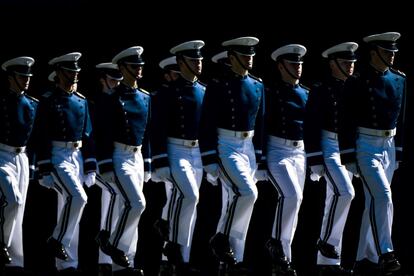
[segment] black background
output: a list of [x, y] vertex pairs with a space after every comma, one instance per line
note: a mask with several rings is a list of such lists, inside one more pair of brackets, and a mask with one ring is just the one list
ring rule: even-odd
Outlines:
[[[395, 176], [393, 184], [393, 194], [395, 207], [394, 238], [395, 248], [407, 273], [414, 273], [413, 259], [414, 231], [412, 224], [412, 206], [413, 184], [411, 168], [414, 164], [412, 142], [412, 91], [410, 85], [413, 73], [413, 32], [410, 28], [410, 16], [408, 6], [396, 1], [387, 3], [364, 2], [364, 8], [358, 7], [359, 3], [343, 2], [315, 3], [256, 1], [242, 3], [233, 1], [182, 1], [178, 2], [144, 1], [118, 1], [94, 3], [83, 1], [0, 1], [0, 63], [17, 56], [26, 55], [35, 57], [34, 75], [29, 93], [38, 97], [48, 86], [47, 76], [50, 72], [47, 62], [53, 57], [75, 51], [82, 52], [79, 91], [87, 96], [93, 96], [97, 88], [94, 72], [94, 64], [110, 61], [119, 51], [138, 44], [144, 47], [144, 58], [146, 62], [142, 86], [150, 90], [157, 89], [161, 76], [157, 63], [169, 55], [168, 49], [186, 40], [201, 39], [206, 42], [203, 52], [205, 57], [204, 70], [201, 79], [206, 82], [213, 73], [209, 58], [221, 50], [221, 41], [240, 36], [257, 36], [260, 40], [253, 73], [267, 81], [275, 72], [274, 63], [270, 58], [271, 52], [284, 43], [299, 43], [305, 45], [308, 50], [304, 65], [303, 84], [309, 85], [322, 76], [326, 69], [320, 57], [322, 51], [338, 42], [355, 41], [361, 44], [362, 37], [379, 32], [397, 31], [402, 34], [399, 44], [400, 51], [397, 56], [396, 67], [407, 74], [409, 82], [405, 154], [405, 162]], [[53, 229], [55, 214], [55, 197], [53, 192], [44, 189], [32, 182], [29, 191], [25, 221], [25, 244], [26, 266], [44, 276], [51, 268], [54, 262], [44, 251], [44, 242]], [[301, 275], [316, 275], [313, 271], [316, 253], [315, 244], [319, 234], [322, 210], [324, 185], [307, 182], [296, 236], [293, 245], [293, 258]], [[245, 260], [257, 275], [267, 275], [269, 264], [263, 250], [263, 244], [270, 234], [274, 212], [275, 192], [269, 184], [259, 183], [259, 196], [251, 223], [246, 249]], [[199, 207], [199, 217], [195, 233], [192, 260], [201, 267], [206, 275], [213, 275], [217, 264], [208, 251], [207, 240], [214, 232], [219, 213], [220, 189], [203, 183]], [[137, 256], [137, 263], [145, 267], [147, 275], [154, 275], [159, 254], [160, 242], [151, 225], [160, 212], [163, 200], [163, 185], [150, 183], [145, 185], [147, 207], [140, 224], [140, 244]], [[89, 275], [96, 270], [96, 247], [93, 238], [98, 230], [100, 190], [93, 186], [88, 190], [89, 200], [81, 225], [80, 267]], [[344, 264], [350, 267], [355, 257], [363, 199], [360, 183], [355, 181], [357, 195], [352, 206], [344, 237]]]

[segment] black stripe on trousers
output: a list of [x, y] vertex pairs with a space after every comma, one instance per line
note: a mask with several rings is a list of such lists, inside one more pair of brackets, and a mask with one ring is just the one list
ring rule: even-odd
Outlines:
[[4, 232], [3, 226], [4, 228], [5, 217], [4, 212], [5, 208], [8, 204], [7, 200], [6, 202], [6, 196], [5, 198], [4, 193], [1, 189], [1, 185], [0, 187], [0, 192], [2, 193], [2, 197], [1, 195], [0, 199], [1, 208], [0, 213], [0, 235], [1, 241], [0, 241], [3, 245], [7, 244], [5, 243]]
[[[66, 198], [66, 201], [63, 208], [62, 221], [61, 230], [57, 238], [58, 241], [61, 242], [67, 230], [70, 213], [71, 206], [72, 202], [72, 196], [69, 190], [66, 186], [65, 183], [60, 177], [55, 167], [54, 169], [53, 167], [52, 178], [54, 174], [57, 180], [56, 186], [59, 186], [63, 189], [60, 191], [65, 190], [68, 195]], [[63, 195], [63, 191], [62, 193], [62, 197]]]
[[[325, 171], [325, 175], [329, 180], [334, 190], [334, 194], [332, 204], [329, 208], [328, 221], [325, 231], [325, 234], [322, 240], [327, 243], [327, 241], [331, 235], [337, 206], [339, 200], [339, 196], [340, 196], [339, 190], [335, 182], [326, 165], [324, 165]], [[327, 188], [329, 187], [326, 187], [326, 194], [327, 192]]]
[[115, 205], [116, 197], [117, 195], [113, 187], [107, 182], [98, 174], [97, 173], [96, 177], [105, 187], [111, 195], [108, 208], [107, 215], [105, 221], [105, 230], [109, 231], [110, 232], [112, 228], [112, 222], [113, 212]]
[[231, 228], [232, 223], [234, 216], [235, 210], [237, 203], [237, 201], [240, 196], [237, 185], [235, 185], [235, 182], [233, 182], [230, 176], [226, 171], [224, 166], [220, 158], [219, 159], [219, 165], [222, 171], [223, 175], [223, 176], [227, 181], [225, 182], [230, 183], [232, 190], [233, 191], [235, 195], [234, 194], [233, 200], [229, 207], [228, 206], [227, 213], [229, 214], [228, 219], [225, 225], [224, 233], [222, 234], [229, 235]]
[[374, 242], [377, 252], [378, 255], [381, 255], [381, 251], [378, 234], [378, 230], [376, 226], [375, 209], [375, 200], [373, 195], [361, 170], [358, 161], [357, 164], [357, 168], [363, 184], [368, 191], [371, 198], [371, 200], [369, 214], [371, 226]]
[[178, 235], [179, 219], [182, 207], [182, 203], [184, 198], [184, 195], [182, 191], [178, 185], [172, 173], [171, 174], [171, 179], [174, 186], [174, 190], [175, 190], [180, 193], [179, 197], [178, 197], [174, 215], [172, 231], [172, 242], [177, 242]]
[[123, 188], [116, 173], [116, 171], [114, 171], [115, 179], [115, 184], [116, 184], [124, 199], [125, 203], [124, 210], [118, 221], [118, 227], [115, 232], [115, 237], [113, 242], [113, 246], [118, 247], [118, 244], [121, 237], [124, 232], [125, 227], [128, 216], [131, 209], [131, 205], [126, 192]]
[[280, 240], [281, 237], [282, 219], [284, 204], [285, 195], [284, 195], [283, 191], [272, 174], [268, 168], [268, 173], [270, 181], [274, 186], [276, 189], [278, 193], [278, 198], [276, 206], [277, 213], [276, 216], [275, 239]]

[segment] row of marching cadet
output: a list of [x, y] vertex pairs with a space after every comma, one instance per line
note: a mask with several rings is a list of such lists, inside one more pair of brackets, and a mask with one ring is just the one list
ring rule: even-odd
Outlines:
[[[159, 66], [164, 70], [165, 83], [152, 95], [137, 85], [142, 76], [144, 64], [142, 46], [130, 47], [117, 54], [110, 63], [97, 64], [102, 91], [92, 103], [77, 91], [80, 53], [74, 52], [51, 59], [48, 64], [54, 69], [48, 79], [56, 85], [37, 99], [27, 94], [32, 74], [33, 58], [24, 56], [11, 59], [1, 64], [8, 78], [8, 90], [0, 94], [0, 193], [1, 197], [0, 262], [6, 271], [24, 271], [22, 228], [24, 211], [29, 180], [35, 169], [39, 184], [57, 192], [58, 222], [47, 241], [48, 250], [56, 259], [57, 271], [77, 274], [79, 222], [88, 199], [83, 186], [97, 185], [102, 189], [101, 230], [96, 237], [100, 250], [99, 262], [101, 275], [144, 275], [144, 271], [134, 264], [138, 234], [138, 223], [146, 205], [143, 189], [145, 181], [164, 182], [167, 198], [162, 214], [156, 225], [164, 240], [163, 253], [170, 275], [199, 275], [199, 271], [189, 262], [200, 187], [203, 177], [213, 185], [222, 185], [222, 210], [215, 235], [210, 239], [210, 248], [228, 275], [250, 275], [243, 261], [245, 242], [255, 202], [258, 196], [257, 181], [269, 181], [278, 193], [272, 233], [265, 245], [277, 275], [297, 275], [292, 259], [291, 245], [295, 234], [302, 199], [307, 167], [311, 169], [311, 180], [318, 181], [322, 176], [326, 181], [325, 207], [317, 249], [317, 266], [319, 275], [389, 275], [400, 270], [401, 266], [395, 254], [391, 237], [393, 206], [390, 186], [394, 172], [402, 159], [406, 80], [405, 74], [393, 68], [400, 33], [388, 32], [362, 38], [368, 47], [368, 62], [354, 75], [358, 43], [344, 42], [326, 49], [321, 55], [329, 63], [330, 75], [310, 89], [300, 83], [306, 47], [299, 44], [287, 44], [276, 49], [271, 55], [279, 74], [277, 80], [264, 85], [262, 80], [250, 74], [259, 39], [252, 37], [240, 37], [223, 42], [224, 51], [211, 59], [221, 67], [207, 85], [199, 81], [203, 63], [202, 40], [187, 41], [169, 49], [173, 56], [162, 61]], [[341, 266], [342, 236], [355, 190], [351, 182], [354, 175], [360, 178], [364, 187], [365, 202], [354, 269]]]

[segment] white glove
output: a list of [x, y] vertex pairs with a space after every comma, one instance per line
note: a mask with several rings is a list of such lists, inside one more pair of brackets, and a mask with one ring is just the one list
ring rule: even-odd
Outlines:
[[207, 181], [213, 185], [213, 186], [217, 186], [218, 184], [219, 173], [219, 169], [218, 164], [214, 163], [206, 166], [204, 166], [204, 170], [206, 173], [206, 177]]
[[89, 172], [84, 178], [84, 182], [87, 187], [89, 188], [95, 184], [96, 182], [96, 172]]
[[149, 171], [144, 171], [144, 182], [148, 182], [151, 178], [151, 172]]
[[324, 166], [322, 165], [314, 165], [310, 167], [311, 171], [310, 179], [313, 181], [319, 181], [322, 176], [324, 175], [325, 171]]
[[115, 175], [113, 171], [110, 171], [100, 174], [103, 180], [109, 183], [115, 183]]
[[354, 175], [355, 177], [359, 177], [359, 175], [356, 163], [352, 162], [352, 163], [345, 164], [346, 169]]
[[40, 181], [38, 181], [40, 185], [48, 189], [53, 188], [54, 186], [54, 180], [52, 176], [53, 175], [48, 174], [47, 175], [43, 175], [41, 179], [38, 180]]
[[267, 170], [256, 170], [255, 173], [254, 177], [255, 177], [257, 181], [267, 181], [268, 179], [268, 175]]
[[171, 179], [171, 175], [170, 168], [168, 167], [164, 167], [156, 169], [153, 173], [152, 172], [151, 179], [155, 182], [165, 182], [170, 180]]

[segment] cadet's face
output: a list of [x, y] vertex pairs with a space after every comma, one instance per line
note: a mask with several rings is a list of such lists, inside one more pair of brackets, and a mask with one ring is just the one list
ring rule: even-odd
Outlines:
[[248, 69], [249, 70], [251, 70], [253, 67], [253, 56], [251, 55], [244, 55], [238, 54], [238, 56], [244, 67]]
[[202, 70], [202, 60], [200, 59], [185, 58], [192, 71], [197, 75], [201, 74]]
[[339, 65], [340, 69], [341, 69], [349, 76], [353, 75], [355, 63], [351, 61], [347, 60], [339, 59], [337, 59], [337, 63], [339, 63], [334, 65], [337, 66]]
[[141, 79], [143, 75], [143, 67], [142, 65], [134, 64], [129, 64], [127, 65], [130, 71], [134, 76], [137, 79]]
[[284, 63], [286, 67], [287, 70], [294, 76], [298, 79], [301, 77], [302, 73], [303, 64], [301, 63], [295, 63], [289, 62], [285, 60]]
[[16, 81], [18, 82], [19, 86], [23, 88], [25, 90], [27, 90], [29, 87], [30, 82], [30, 78], [31, 77], [27, 76], [16, 75]]
[[109, 78], [107, 78], [107, 82], [109, 90], [110, 89], [112, 89], [116, 87], [120, 84], [120, 81]]
[[378, 52], [385, 61], [386, 62], [391, 65], [394, 63], [395, 53], [396, 52], [386, 50], [381, 48], [378, 48]]
[[59, 79], [64, 81], [65, 82], [73, 83], [77, 83], [78, 81], [79, 72], [72, 71], [66, 70], [62, 70], [57, 73], [58, 75], [60, 74], [64, 74], [64, 77], [60, 76]]

